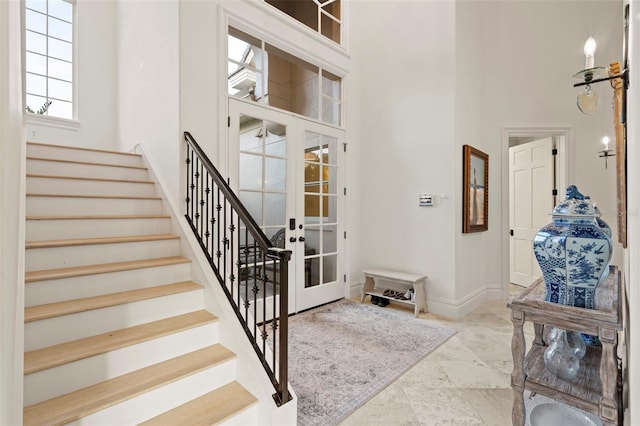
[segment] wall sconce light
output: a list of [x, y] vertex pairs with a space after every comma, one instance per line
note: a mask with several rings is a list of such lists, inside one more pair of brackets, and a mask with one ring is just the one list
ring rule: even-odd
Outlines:
[[600, 153], [599, 157], [602, 158], [604, 157], [605, 161], [605, 170], [607, 167], [607, 161], [608, 157], [612, 157], [616, 155], [614, 150], [610, 149], [609, 150], [609, 145], [610, 139], [607, 135], [602, 138], [602, 142], [604, 145], [604, 149], [598, 152]]
[[[586, 114], [592, 114], [597, 111], [599, 103], [599, 95], [591, 89], [591, 84], [607, 81], [619, 78], [623, 80], [623, 86], [625, 90], [625, 97], [628, 84], [628, 68], [626, 68], [626, 47], [627, 43], [625, 42], [625, 55], [624, 64], [625, 68], [615, 75], [611, 75], [607, 67], [601, 67], [595, 66], [595, 54], [597, 45], [595, 40], [590, 36], [586, 41], [583, 49], [585, 56], [585, 68], [573, 75], [573, 79], [580, 82], [574, 84], [574, 87], [585, 86], [585, 90], [577, 96], [577, 105], [579, 110]], [[623, 113], [623, 122], [626, 122], [626, 109]], [[626, 41], [626, 26], [625, 28], [625, 39]], [[626, 101], [623, 103], [626, 107]]]
[[590, 36], [585, 43], [583, 49], [585, 56], [585, 68], [574, 75], [574, 79], [584, 81], [585, 91], [581, 93], [577, 96], [577, 105], [580, 111], [586, 114], [592, 114], [597, 111], [599, 103], [599, 95], [591, 89], [590, 82], [602, 81], [593, 79], [599, 79], [607, 75], [607, 67], [595, 67], [595, 60], [594, 58], [597, 45], [595, 40]]

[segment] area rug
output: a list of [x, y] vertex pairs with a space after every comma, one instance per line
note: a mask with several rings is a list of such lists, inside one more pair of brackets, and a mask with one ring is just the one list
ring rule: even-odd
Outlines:
[[298, 426], [328, 426], [337, 424], [450, 338], [456, 331], [425, 319], [416, 319], [411, 312], [379, 307], [368, 303], [357, 303], [347, 300], [342, 300], [293, 316], [289, 318], [289, 373], [290, 383], [298, 398]]

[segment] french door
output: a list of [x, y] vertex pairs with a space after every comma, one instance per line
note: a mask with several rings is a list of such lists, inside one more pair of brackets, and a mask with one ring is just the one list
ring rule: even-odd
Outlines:
[[256, 104], [230, 98], [229, 103], [230, 126], [228, 143], [230, 184], [254, 219], [275, 246], [292, 250], [292, 256], [289, 266], [289, 313], [297, 312], [345, 297], [343, 252], [344, 248], [343, 203], [344, 131]]

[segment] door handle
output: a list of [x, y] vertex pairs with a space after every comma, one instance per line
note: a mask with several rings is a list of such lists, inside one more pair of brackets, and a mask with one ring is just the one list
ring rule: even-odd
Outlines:
[[297, 239], [301, 242], [304, 242], [305, 241], [305, 237], [300, 237]]
[[296, 242], [296, 238], [295, 237], [291, 237], [290, 236], [289, 241], [292, 243]]

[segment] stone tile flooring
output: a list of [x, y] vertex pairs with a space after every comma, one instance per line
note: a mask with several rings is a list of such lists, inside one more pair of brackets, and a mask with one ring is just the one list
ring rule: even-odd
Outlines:
[[[421, 314], [422, 318], [439, 321], [444, 325], [457, 329], [458, 333], [343, 421], [340, 426], [453, 425], [487, 425], [504, 426], [511, 425], [511, 413], [513, 394], [510, 384], [510, 376], [513, 366], [511, 352], [512, 323], [506, 300], [486, 302], [472, 313], [457, 321], [449, 320], [429, 314]], [[525, 323], [526, 342], [531, 342], [533, 334], [531, 323]], [[509, 290], [512, 296], [522, 291], [523, 287], [513, 286]], [[380, 309], [405, 309], [395, 304]]]

